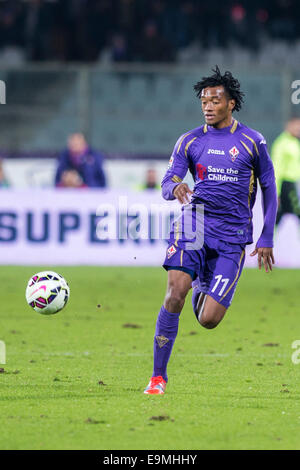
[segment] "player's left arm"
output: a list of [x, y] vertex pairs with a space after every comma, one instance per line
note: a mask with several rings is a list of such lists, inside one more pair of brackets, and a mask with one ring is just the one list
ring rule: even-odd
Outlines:
[[258, 264], [260, 270], [263, 264], [266, 272], [272, 271], [272, 266], [275, 262], [273, 251], [273, 239], [277, 210], [277, 198], [276, 183], [273, 164], [268, 151], [266, 143], [263, 136], [257, 144], [258, 154], [254, 158], [254, 171], [259, 180], [262, 192], [262, 202], [264, 221], [262, 232], [256, 244], [255, 250], [251, 254], [250, 256], [258, 255]]

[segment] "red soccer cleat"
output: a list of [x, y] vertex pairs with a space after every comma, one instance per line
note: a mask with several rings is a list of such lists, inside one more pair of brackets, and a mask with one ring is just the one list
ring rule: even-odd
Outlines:
[[161, 377], [163, 376], [157, 376], [151, 378], [149, 383], [145, 390], [144, 389], [144, 394], [164, 394], [166, 386], [166, 381]]

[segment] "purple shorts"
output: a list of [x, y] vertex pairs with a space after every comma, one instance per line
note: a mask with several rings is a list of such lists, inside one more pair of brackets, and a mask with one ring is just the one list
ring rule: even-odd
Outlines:
[[212, 237], [206, 237], [203, 246], [200, 250], [184, 250], [184, 244], [179, 241], [168, 245], [166, 256], [163, 266], [166, 270], [173, 268], [184, 268], [190, 272], [194, 272], [197, 277], [195, 282], [200, 283], [199, 287], [202, 292], [211, 296], [219, 303], [228, 308], [232, 301], [236, 286], [243, 268], [245, 257], [245, 246], [240, 244], [233, 244], [216, 239]]

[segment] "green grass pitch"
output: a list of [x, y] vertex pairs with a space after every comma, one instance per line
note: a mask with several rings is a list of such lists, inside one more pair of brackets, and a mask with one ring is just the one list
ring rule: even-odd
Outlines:
[[232, 304], [221, 324], [215, 330], [206, 330], [198, 325], [192, 311], [190, 293], [181, 316], [179, 332], [168, 368], [169, 382], [164, 396], [146, 396], [142, 393], [152, 372], [152, 352], [155, 321], [165, 293], [166, 274], [162, 268], [51, 267], [68, 279], [71, 293], [67, 308], [56, 315], [46, 317], [35, 312], [26, 305], [24, 295], [26, 284], [30, 276], [45, 267], [0, 267], [1, 291], [0, 340], [5, 341], [7, 358], [0, 377], [1, 436], [0, 449], [69, 449], [142, 450], [261, 449], [300, 449], [300, 366], [292, 362], [292, 342], [300, 338], [299, 297], [300, 271], [275, 269], [270, 275], [251, 268], [243, 272]]

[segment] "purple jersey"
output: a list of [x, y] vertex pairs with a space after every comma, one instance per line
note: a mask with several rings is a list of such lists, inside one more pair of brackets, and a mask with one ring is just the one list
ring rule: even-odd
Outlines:
[[260, 133], [240, 123], [234, 119], [230, 127], [216, 129], [206, 124], [190, 131], [181, 136], [175, 146], [169, 164], [168, 169], [162, 181], [162, 192], [165, 199], [174, 199], [173, 190], [184, 178], [189, 169], [195, 182], [191, 203], [204, 204], [204, 235], [218, 238], [232, 243], [243, 244], [248, 244], [253, 242], [252, 210], [256, 197], [258, 178], [263, 194], [265, 222], [262, 234], [257, 244], [258, 247], [273, 247], [273, 235], [277, 206], [277, 202], [274, 171], [272, 162], [267, 149], [266, 141]]

